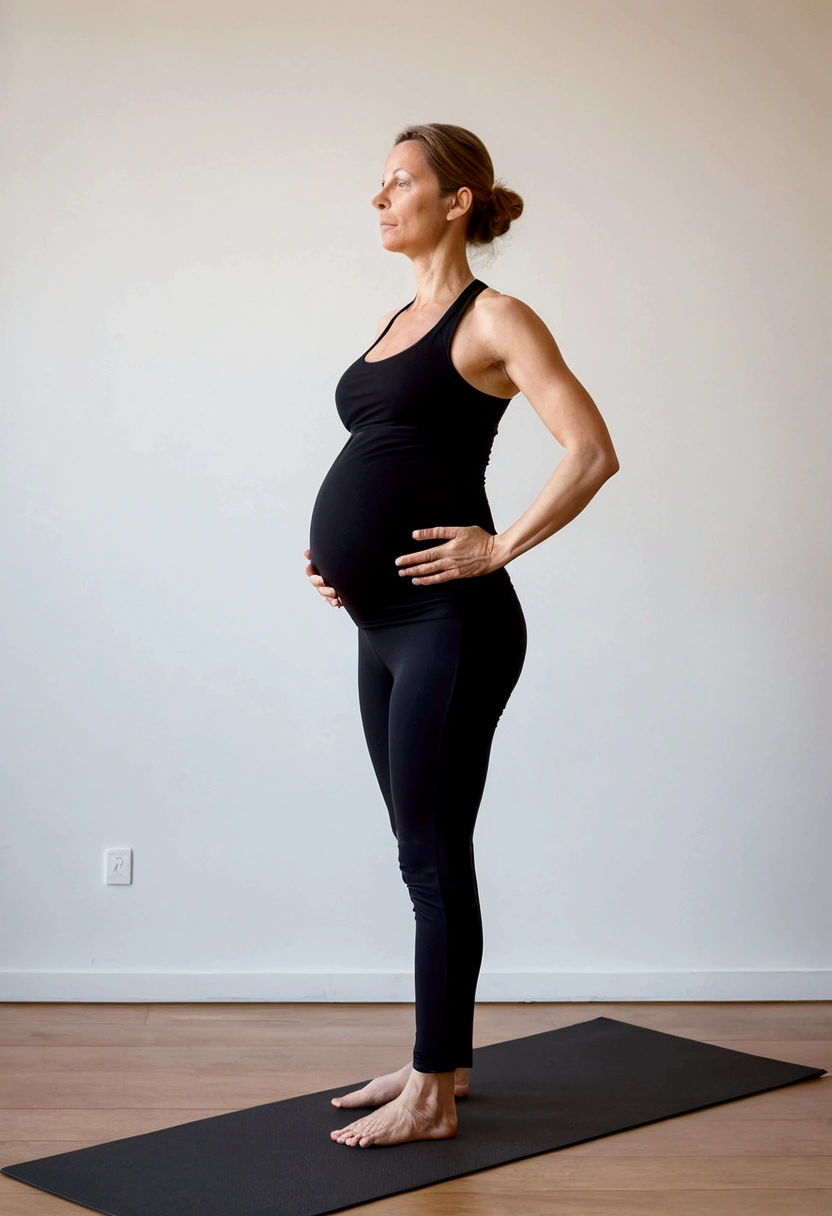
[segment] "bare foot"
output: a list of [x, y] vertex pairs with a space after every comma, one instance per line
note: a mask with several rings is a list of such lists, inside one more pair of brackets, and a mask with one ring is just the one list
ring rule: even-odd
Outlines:
[[368, 1115], [331, 1132], [331, 1139], [352, 1147], [385, 1146], [426, 1139], [453, 1138], [457, 1133], [458, 1122], [453, 1092], [454, 1073], [424, 1074], [412, 1070], [402, 1092], [395, 1098]]
[[[362, 1107], [371, 1105], [376, 1106], [390, 1102], [401, 1094], [412, 1070], [412, 1064], [408, 1063], [396, 1072], [384, 1075], [374, 1079], [362, 1088], [331, 1099], [332, 1104], [340, 1108]], [[466, 1098], [469, 1088], [469, 1069], [465, 1067], [455, 1069], [454, 1098]]]

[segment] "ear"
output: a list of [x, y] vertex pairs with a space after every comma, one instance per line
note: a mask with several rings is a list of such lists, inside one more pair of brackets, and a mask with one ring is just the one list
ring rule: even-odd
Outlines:
[[473, 203], [473, 195], [471, 190], [467, 187], [460, 187], [456, 192], [454, 199], [454, 203], [446, 215], [446, 219], [450, 221], [467, 213], [470, 209]]

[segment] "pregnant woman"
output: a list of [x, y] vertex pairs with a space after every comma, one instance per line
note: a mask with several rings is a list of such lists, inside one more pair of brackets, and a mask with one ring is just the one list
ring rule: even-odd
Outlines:
[[[328, 604], [345, 608], [357, 628], [359, 705], [366, 742], [397, 843], [399, 867], [415, 913], [415, 1042], [411, 1062], [332, 1102], [338, 1107], [378, 1108], [330, 1134], [339, 1143], [362, 1147], [452, 1137], [457, 1132], [456, 1098], [466, 1095], [472, 1058], [475, 993], [484, 948], [472, 838], [496, 727], [523, 667], [527, 640], [525, 619], [506, 564], [553, 534], [581, 511], [619, 466], [607, 428], [591, 397], [566, 366], [554, 338], [532, 308], [472, 276], [466, 250], [490, 244], [523, 212], [522, 198], [495, 181], [492, 161], [480, 138], [450, 123], [409, 127], [397, 136], [374, 199], [383, 247], [412, 260], [417, 292], [409, 304], [382, 318], [375, 342], [344, 372], [335, 390], [336, 408], [349, 436], [319, 490], [311, 518], [306, 574]], [[497, 534], [485, 490], [485, 471], [498, 424], [512, 397], [522, 392], [565, 452], [535, 501], [510, 528]]]

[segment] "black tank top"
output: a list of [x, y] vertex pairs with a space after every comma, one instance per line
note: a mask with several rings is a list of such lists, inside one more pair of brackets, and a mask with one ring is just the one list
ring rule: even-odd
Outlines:
[[451, 338], [466, 306], [487, 284], [474, 278], [429, 331], [406, 349], [373, 363], [364, 359], [413, 301], [397, 312], [376, 340], [342, 375], [335, 390], [336, 409], [350, 436], [323, 481], [314, 504], [310, 526], [310, 561], [332, 587], [359, 628], [450, 616], [485, 609], [492, 595], [514, 592], [505, 566], [490, 574], [417, 585], [394, 564], [397, 556], [443, 545], [446, 539], [414, 539], [411, 532], [422, 527], [478, 525], [494, 535], [496, 531], [485, 489], [485, 471], [501, 418], [510, 400], [477, 390], [462, 377], [450, 359]]

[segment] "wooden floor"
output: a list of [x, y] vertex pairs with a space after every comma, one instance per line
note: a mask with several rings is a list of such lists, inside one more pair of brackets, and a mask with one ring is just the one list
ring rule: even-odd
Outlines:
[[[410, 1059], [414, 1022], [413, 1005], [279, 1004], [7, 1004], [0, 1005], [0, 1165], [15, 1163], [363, 1079], [398, 1068]], [[382, 1216], [755, 1216], [832, 1216], [832, 1074], [519, 1161], [350, 1209]], [[832, 1071], [832, 1002], [732, 1003], [639, 1003], [477, 1004], [475, 1047], [604, 1015], [720, 1045]], [[1, 1216], [36, 1216], [87, 1210], [0, 1174]], [[345, 1121], [333, 1107], [333, 1129]]]

